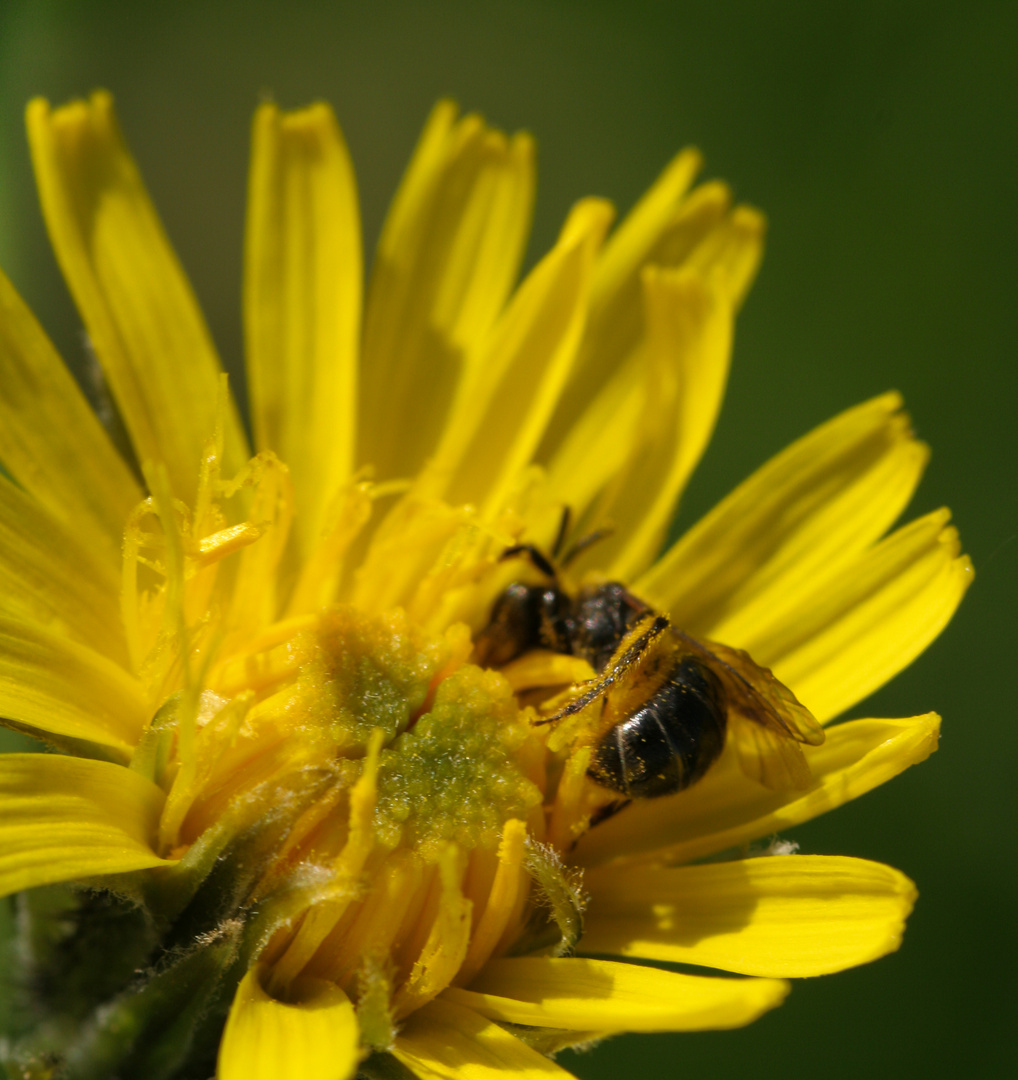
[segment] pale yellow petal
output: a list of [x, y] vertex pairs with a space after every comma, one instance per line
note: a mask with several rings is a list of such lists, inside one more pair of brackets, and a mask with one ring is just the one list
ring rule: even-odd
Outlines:
[[470, 114], [457, 122], [455, 105], [442, 101], [433, 112], [395, 198], [380, 239], [367, 297], [362, 367], [360, 463], [376, 466], [380, 478], [414, 475], [437, 442], [464, 366], [499, 314], [517, 274], [529, 228], [534, 188], [534, 147], [528, 135], [509, 138], [486, 127], [480, 117]]
[[676, 156], [608, 238], [598, 258], [591, 287], [590, 320], [567, 396], [550, 427], [548, 448], [559, 443], [587, 403], [639, 344], [643, 331], [641, 272], [648, 264], [677, 266], [706, 234], [722, 220], [730, 204], [730, 193], [724, 184], [707, 184], [688, 195], [690, 186], [703, 165], [699, 151], [688, 147]]
[[120, 569], [105, 550], [98, 551], [81, 544], [70, 526], [61, 525], [34, 499], [0, 475], [0, 612], [55, 632], [62, 631], [114, 660], [126, 663], [126, 647], [119, 610]]
[[587, 200], [574, 207], [558, 243], [525, 280], [482, 349], [476, 366], [464, 381], [443, 439], [429, 467], [425, 490], [443, 493], [454, 503], [484, 500], [489, 511], [499, 508], [508, 491], [531, 458], [570, 369], [584, 324], [593, 258], [609, 223], [611, 208], [601, 200]]
[[514, 930], [512, 919], [523, 900], [529, 881], [525, 868], [527, 833], [526, 825], [522, 820], [511, 819], [505, 823], [498, 853], [498, 864], [484, 906], [480, 911], [471, 930], [468, 952], [456, 976], [458, 982], [468, 982], [490, 957], [503, 937]]
[[653, 382], [652, 355], [643, 350], [629, 359], [603, 386], [581, 416], [577, 418], [547, 465], [549, 489], [581, 521], [590, 505], [612, 476], [617, 476], [630, 461], [629, 448], [648, 409], [649, 392]]
[[263, 104], [254, 118], [245, 261], [244, 314], [253, 426], [257, 450], [272, 450], [291, 468], [297, 513], [294, 526], [300, 550], [305, 553], [320, 535], [327, 507], [354, 468], [357, 392], [356, 380], [362, 285], [362, 253], [356, 185], [347, 149], [331, 108], [322, 103], [284, 115], [272, 104]]
[[699, 165], [699, 155], [684, 151], [609, 239], [595, 269], [588, 325], [567, 390], [550, 424], [537, 458], [544, 463], [557, 456], [600, 392], [642, 347], [647, 330], [641, 278], [648, 268], [683, 269], [710, 281], [724, 294], [734, 311], [740, 306], [761, 260], [766, 223], [760, 213], [744, 205], [731, 209], [731, 191], [717, 181], [701, 185], [685, 197], [682, 181], [692, 178], [687, 166]]
[[[813, 527], [786, 545], [786, 550], [772, 562], [772, 573], [749, 583], [741, 593], [746, 599], [713, 623], [705, 633], [715, 639], [734, 643], [757, 656], [757, 649], [766, 652], [769, 664], [789, 648], [790, 625], [801, 624], [803, 619], [823, 605], [826, 597], [854, 592], [857, 601], [872, 582], [872, 566], [887, 565], [888, 543], [895, 552], [900, 549], [899, 539], [890, 539], [863, 551], [855, 542], [847, 542], [839, 551], [832, 551], [821, 530], [828, 523], [831, 536], [844, 539], [847, 530], [861, 526], [871, 533], [883, 520], [870, 520], [869, 509], [862, 500], [871, 497], [874, 510], [881, 495], [893, 497], [881, 519], [885, 520], [910, 495], [928, 456], [927, 447], [907, 438], [892, 448], [863, 481], [842, 493], [814, 518]], [[803, 553], [800, 547], [811, 535], [831, 562], [818, 563], [816, 555]], [[921, 529], [924, 536], [938, 536], [947, 517], [941, 517], [939, 527], [929, 518]], [[913, 536], [914, 525], [895, 533], [895, 537]], [[801, 556], [798, 571], [789, 563], [796, 550]], [[833, 616], [837, 607], [829, 607], [826, 614]], [[946, 545], [940, 553], [947, 556]]]
[[762, 260], [764, 240], [767, 226], [766, 219], [759, 211], [749, 206], [739, 205], [715, 228], [710, 231], [690, 254], [684, 265], [703, 274], [716, 276], [721, 282], [735, 310], [739, 308], [755, 277]]
[[463, 894], [462, 885], [467, 859], [455, 845], [450, 845], [439, 859], [439, 873], [441, 896], [438, 912], [407, 978], [394, 997], [392, 1007], [397, 1018], [401, 1018], [437, 996], [453, 979], [462, 966], [468, 952], [471, 929], [472, 904]]
[[581, 865], [592, 866], [613, 860], [624, 861], [661, 857], [673, 862], [685, 862], [739, 846], [797, 825], [860, 796], [928, 757], [937, 747], [940, 719], [935, 713], [908, 719], [868, 719], [845, 722], [829, 728], [823, 745], [802, 747], [815, 782], [803, 792], [774, 792], [743, 775], [734, 753], [729, 749], [701, 781], [679, 794], [652, 800], [637, 800], [581, 837], [572, 858]]
[[788, 685], [822, 722], [837, 716], [880, 687], [911, 663], [939, 634], [947, 624], [975, 576], [969, 557], [960, 555], [957, 531], [947, 524], [948, 511], [938, 511], [901, 528], [845, 569], [841, 578], [820, 589], [783, 618], [759, 629], [754, 639], [726, 638], [749, 650], [759, 662], [773, 668], [778, 678]]
[[[697, 174], [703, 166], [702, 154], [694, 148], [687, 148], [679, 152], [621, 222], [608, 241], [599, 259], [591, 304], [598, 309], [597, 323], [612, 323], [622, 307], [634, 300], [638, 303], [638, 281], [641, 268], [651, 261], [664, 233], [674, 223], [677, 211], [682, 205]], [[711, 187], [709, 200], [712, 210], [709, 216], [712, 223], [717, 220], [727, 207], [727, 197], [722, 187]]]
[[125, 520], [141, 497], [138, 486], [77, 385], [32, 314], [5, 276], [0, 272], [0, 460], [5, 470], [55, 517], [71, 527], [85, 546], [102, 547], [115, 558], [119, 554]]
[[216, 1078], [220, 1080], [347, 1080], [355, 1075], [361, 1056], [358, 1044], [359, 1032], [353, 1006], [344, 992], [335, 984], [321, 980], [306, 980], [297, 988], [296, 1000], [285, 1002], [271, 998], [262, 987], [260, 969], [256, 967], [248, 970], [237, 989], [220, 1045]]
[[23, 621], [0, 617], [0, 716], [55, 735], [91, 741], [126, 752], [132, 750], [150, 714], [142, 685], [115, 662], [59, 633], [48, 631]]
[[606, 1033], [684, 1031], [741, 1027], [782, 1002], [790, 987], [784, 982], [770, 979], [737, 979], [700, 977], [618, 962], [577, 958], [520, 957], [492, 960], [467, 990], [449, 989], [444, 997], [499, 1022]]
[[44, 754], [1, 754], [0, 759], [0, 800], [5, 808], [0, 823], [0, 896], [50, 883], [96, 877], [172, 864], [156, 855], [152, 845], [164, 796], [157, 786], [131, 770], [103, 761]]
[[613, 954], [701, 966], [749, 975], [796, 978], [830, 973], [874, 960], [897, 949], [917, 893], [910, 879], [891, 867], [867, 860], [822, 855], [791, 855], [748, 859], [676, 868], [630, 866], [623, 875], [608, 867], [587, 873], [584, 883], [591, 896], [581, 948], [586, 952]]
[[[87, 101], [76, 101], [52, 113], [46, 101], [34, 99], [27, 111], [28, 133], [43, 212], [55, 251], [140, 460], [164, 461], [177, 497], [193, 498], [203, 444], [213, 434], [219, 373], [217, 356], [196, 301], [120, 134], [109, 93], [97, 92]], [[230, 476], [248, 456], [237, 410], [231, 405], [225, 431], [225, 475]]]
[[793, 610], [825, 582], [835, 580], [895, 521], [910, 497], [927, 458], [927, 449], [912, 438], [907, 417], [900, 412], [901, 398], [892, 392], [849, 410], [792, 444], [749, 478], [669, 549], [667, 553], [633, 584], [634, 591], [669, 612], [686, 631], [729, 643], [719, 630], [729, 618], [768, 618]]
[[631, 580], [657, 555], [674, 512], [677, 500], [711, 437], [723, 397], [731, 353], [733, 315], [726, 289], [689, 271], [647, 271], [644, 276], [648, 350], [653, 377], [649, 380], [643, 413], [629, 441], [631, 449], [628, 465], [611, 479], [607, 496], [598, 507], [591, 527], [614, 523], [616, 530], [594, 554], [612, 579]]
[[570, 1074], [501, 1027], [468, 1008], [439, 999], [411, 1014], [397, 1037], [392, 1054], [422, 1080], [505, 1080], [509, 1075], [516, 1080], [569, 1080]]

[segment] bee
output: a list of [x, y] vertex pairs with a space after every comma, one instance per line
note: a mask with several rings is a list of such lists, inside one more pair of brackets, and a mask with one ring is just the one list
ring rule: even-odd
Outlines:
[[743, 771], [769, 788], [806, 788], [812, 779], [800, 744], [822, 744], [825, 731], [788, 688], [743, 651], [719, 643], [695, 640], [619, 582], [609, 581], [570, 593], [562, 586], [553, 563], [534, 545], [520, 544], [506, 550], [502, 559], [526, 555], [547, 581], [536, 586], [514, 581], [495, 599], [489, 623], [476, 638], [475, 656], [484, 666], [501, 667], [537, 649], [576, 656], [588, 662], [596, 678], [568, 688], [566, 704], [537, 723], [554, 724], [601, 704], [588, 771], [590, 779], [627, 799], [660, 797], [681, 791], [700, 779], [720, 757], [728, 738], [733, 739]]

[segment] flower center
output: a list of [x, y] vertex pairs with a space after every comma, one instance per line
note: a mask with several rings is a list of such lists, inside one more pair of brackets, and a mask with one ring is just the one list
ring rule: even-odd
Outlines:
[[[330, 777], [299, 815], [256, 892], [262, 920], [276, 907], [280, 914], [263, 959], [271, 965], [270, 989], [283, 994], [301, 977], [333, 979], [370, 1013], [362, 1018], [366, 1029], [380, 1031], [384, 1043], [393, 1021], [433, 997], [452, 981], [476, 971], [506, 936], [518, 928], [528, 888], [524, 843], [528, 819], [538, 825], [542, 814], [542, 788], [525, 771], [539, 761], [542, 747], [502, 676], [462, 662], [464, 637], [457, 627], [441, 639], [428, 638], [398, 611], [382, 619], [336, 606], [291, 647], [304, 656], [290, 685], [274, 692], [250, 734], [267, 755], [301, 762], [299, 769]], [[304, 890], [296, 916], [291, 912], [295, 888]], [[254, 770], [259, 775], [282, 773], [277, 765]], [[288, 732], [284, 741], [270, 737], [271, 728]], [[302, 741], [315, 748], [308, 753], [294, 748]]]
[[[231, 893], [191, 906], [244, 922], [247, 960], [262, 963], [268, 992], [284, 998], [298, 996], [307, 977], [333, 980], [357, 1003], [362, 1033], [371, 1045], [389, 1046], [396, 1022], [453, 983], [467, 983], [491, 956], [514, 949], [567, 949], [580, 934], [581, 893], [559, 858], [585, 824], [586, 757], [548, 751], [549, 728], [536, 726], [511, 677], [471, 664], [472, 636], [461, 622], [425, 629], [399, 606], [372, 612], [357, 604], [336, 601], [275, 616], [287, 574], [285, 539], [290, 515], [285, 467], [268, 457], [248, 466], [246, 520], [234, 525], [219, 505], [242, 487], [219, 482], [212, 452], [194, 513], [170, 499], [153, 476], [153, 499], [138, 511], [125, 538], [125, 609], [138, 667], [154, 699], [163, 701], [135, 761], [168, 791], [159, 829], [163, 849], [206, 866], [205, 894], [216, 889], [213, 863]], [[313, 592], [312, 560], [296, 571], [296, 595]], [[371, 542], [362, 558], [378, 560]]]

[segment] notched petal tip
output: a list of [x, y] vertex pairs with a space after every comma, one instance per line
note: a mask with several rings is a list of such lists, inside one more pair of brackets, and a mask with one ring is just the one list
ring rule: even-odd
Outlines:
[[[177, 494], [190, 498], [203, 444], [211, 428], [220, 367], [210, 336], [191, 289], [119, 129], [110, 93], [96, 90], [87, 101], [78, 100], [53, 111], [40, 98], [30, 104], [25, 118], [44, 219], [57, 257], [139, 457], [167, 462]], [[231, 409], [225, 437], [230, 470], [237, 468], [247, 456], [245, 436], [237, 412]]]
[[253, 122], [244, 275], [244, 324], [254, 433], [258, 450], [272, 449], [292, 469], [297, 513], [294, 525], [297, 550], [305, 557], [321, 535], [329, 506], [353, 472], [357, 425], [356, 413], [362, 284], [362, 261], [359, 204], [352, 163], [338, 122], [330, 106], [319, 101], [289, 113], [269, 104], [260, 107]]

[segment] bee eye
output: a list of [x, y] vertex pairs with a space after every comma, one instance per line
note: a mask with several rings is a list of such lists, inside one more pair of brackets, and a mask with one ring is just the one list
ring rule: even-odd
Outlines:
[[474, 654], [476, 661], [483, 666], [500, 667], [539, 644], [541, 623], [542, 594], [545, 590], [513, 582], [498, 598], [493, 606], [490, 622], [475, 639]]

